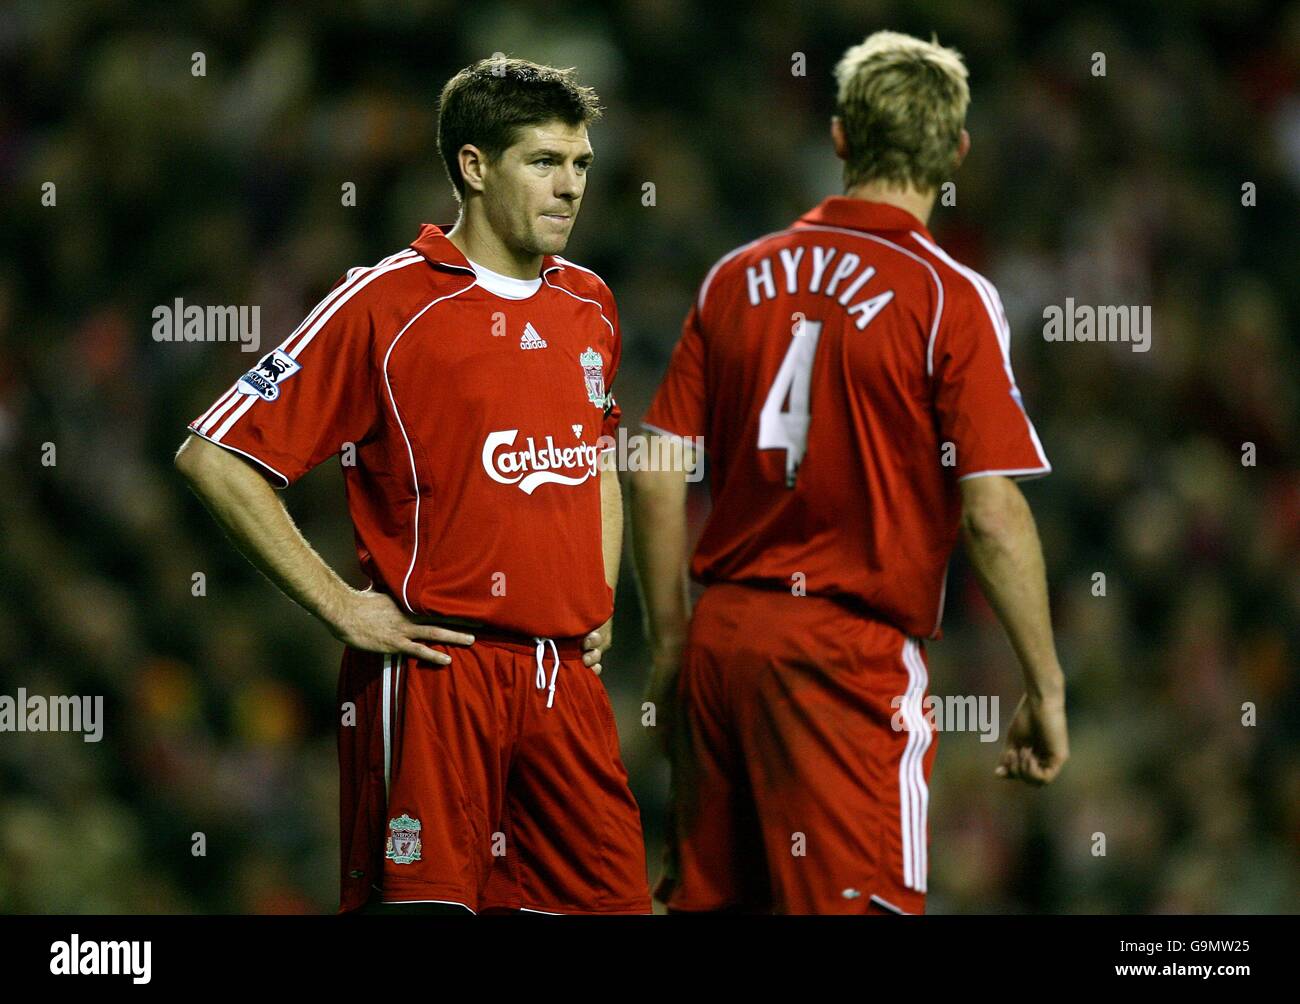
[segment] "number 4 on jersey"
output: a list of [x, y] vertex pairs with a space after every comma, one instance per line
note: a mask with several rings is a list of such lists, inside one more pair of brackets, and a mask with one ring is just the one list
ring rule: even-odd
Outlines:
[[810, 421], [810, 388], [814, 358], [822, 328], [822, 322], [803, 319], [796, 328], [789, 347], [768, 393], [760, 414], [758, 449], [782, 449], [786, 451], [786, 486], [793, 487], [806, 447]]

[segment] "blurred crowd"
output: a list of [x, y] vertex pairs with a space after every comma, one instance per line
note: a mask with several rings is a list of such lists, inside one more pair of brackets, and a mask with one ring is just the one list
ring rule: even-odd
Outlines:
[[[264, 346], [274, 346], [349, 266], [370, 264], [410, 242], [422, 222], [451, 223], [456, 207], [434, 144], [436, 94], [455, 69], [496, 51], [578, 69], [608, 107], [591, 134], [597, 162], [568, 257], [601, 273], [618, 298], [626, 347], [615, 390], [630, 425], [644, 413], [700, 279], [717, 257], [842, 190], [828, 138], [833, 66], [843, 49], [882, 26], [938, 38], [964, 52], [971, 74], [971, 153], [930, 224], [937, 241], [998, 285], [1012, 325], [1015, 372], [1055, 473], [1024, 486], [1042, 536], [1069, 693], [1072, 758], [1057, 784], [1035, 791], [993, 777], [1000, 745], [966, 733], [943, 733], [930, 792], [930, 912], [1298, 912], [1300, 904], [1300, 470], [1297, 341], [1300, 283], [1300, 5], [1195, 1], [1169, 5], [853, 0], [811, 5], [651, 2], [514, 4], [395, 0], [273, 6], [234, 0], [148, 8], [122, 3], [19, 3], [0, 8], [0, 598], [0, 694], [104, 694], [105, 736], [0, 733], [0, 912], [328, 912], [337, 908], [336, 640], [244, 563], [170, 466], [187, 424], [256, 359], [232, 344], [158, 343], [150, 336], [152, 307], [173, 302], [260, 305]], [[1003, 732], [1022, 690], [1012, 651], [960, 554], [950, 572], [944, 639], [928, 644], [933, 694], [999, 695]], [[646, 659], [627, 560], [606, 680], [646, 828], [652, 880], [659, 872], [667, 771], [639, 720]], [[283, 496], [306, 536], [349, 581], [361, 585], [337, 462], [329, 461]], [[1152, 348], [1044, 341], [1043, 308], [1075, 302], [1152, 306]], [[702, 485], [691, 503], [696, 526], [709, 504]]]

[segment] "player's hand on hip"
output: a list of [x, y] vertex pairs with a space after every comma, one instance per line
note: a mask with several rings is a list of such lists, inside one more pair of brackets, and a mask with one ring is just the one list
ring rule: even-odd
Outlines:
[[613, 621], [612, 617], [606, 623], [589, 634], [584, 640], [584, 649], [583, 662], [599, 676], [602, 672], [602, 656], [612, 645], [612, 625]]
[[449, 665], [452, 659], [448, 654], [436, 651], [421, 642], [431, 642], [447, 645], [471, 645], [475, 641], [472, 635], [431, 624], [420, 624], [410, 619], [389, 595], [369, 590], [353, 590], [347, 598], [341, 611], [329, 626], [336, 637], [351, 647], [359, 650], [389, 654], [403, 654], [439, 665]]
[[1023, 696], [1015, 712], [1009, 729], [1005, 748], [995, 774], [1009, 780], [1019, 779], [1031, 784], [1040, 785], [1050, 783], [1059, 773], [1069, 756], [1069, 749], [1064, 693], [1048, 697], [1032, 697], [1028, 694]]

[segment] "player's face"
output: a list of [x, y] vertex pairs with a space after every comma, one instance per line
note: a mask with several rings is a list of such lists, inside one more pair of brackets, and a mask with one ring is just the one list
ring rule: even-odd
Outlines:
[[524, 255], [558, 254], [566, 246], [582, 200], [593, 155], [585, 125], [570, 125], [557, 120], [521, 128], [514, 144], [504, 152], [500, 159], [484, 167], [484, 207], [492, 228], [510, 248]]

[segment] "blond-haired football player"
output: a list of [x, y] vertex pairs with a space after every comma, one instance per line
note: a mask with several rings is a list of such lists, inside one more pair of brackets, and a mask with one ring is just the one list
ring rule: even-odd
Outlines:
[[668, 863], [657, 894], [674, 911], [773, 911], [781, 913], [923, 912], [928, 872], [928, 785], [937, 732], [927, 714], [926, 640], [939, 639], [949, 556], [962, 530], [971, 562], [1021, 661], [1026, 692], [1014, 714], [997, 774], [1038, 784], [1053, 780], [1068, 756], [1063, 680], [1050, 625], [1043, 562], [1032, 516], [1016, 482], [1051, 470], [1012, 373], [1008, 322], [993, 284], [944, 252], [926, 228], [936, 195], [969, 151], [967, 71], [957, 51], [901, 34], [880, 31], [847, 51], [835, 70], [838, 89], [830, 140], [844, 167], [845, 194], [827, 198], [791, 225], [726, 254], [705, 276], [644, 425], [679, 451], [701, 436], [709, 454], [712, 510], [688, 570], [706, 588], [692, 615], [688, 605], [684, 474], [679, 470], [638, 472], [632, 480], [633, 543], [654, 657], [650, 690], [671, 748], [674, 787]]

